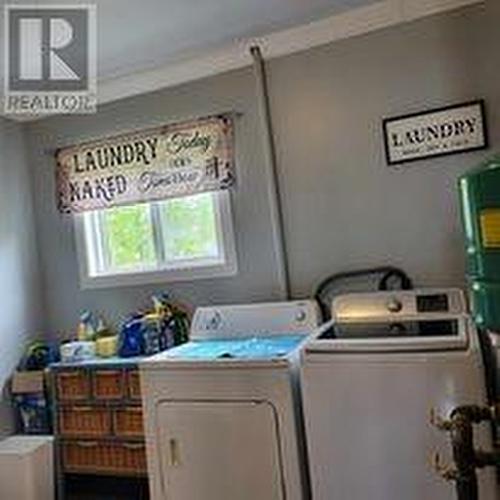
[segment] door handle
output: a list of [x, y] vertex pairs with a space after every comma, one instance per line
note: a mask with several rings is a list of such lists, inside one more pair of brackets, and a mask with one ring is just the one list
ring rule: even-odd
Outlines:
[[169, 463], [171, 467], [178, 467], [181, 465], [180, 460], [180, 453], [178, 440], [174, 438], [170, 438], [169, 441]]

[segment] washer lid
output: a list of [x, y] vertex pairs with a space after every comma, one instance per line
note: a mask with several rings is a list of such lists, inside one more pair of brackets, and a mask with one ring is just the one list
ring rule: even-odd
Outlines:
[[141, 369], [153, 370], [162, 369], [192, 369], [265, 368], [279, 368], [287, 369], [295, 364], [295, 354], [307, 338], [307, 335], [292, 334], [288, 335], [276, 335], [256, 337], [194, 340], [182, 345], [147, 358], [140, 363]]
[[285, 357], [297, 348], [305, 339], [305, 335], [276, 335], [270, 336], [239, 338], [227, 339], [229, 338], [202, 340], [195, 340], [171, 349], [165, 353], [165, 359], [180, 360], [217, 360], [221, 359], [236, 360], [257, 360], [261, 359], [265, 360]]
[[469, 330], [472, 326], [467, 316], [449, 316], [438, 319], [422, 319], [416, 318], [398, 321], [354, 321], [340, 322], [333, 320], [319, 328], [305, 347], [305, 352], [401, 352], [462, 350], [467, 349], [469, 340]]

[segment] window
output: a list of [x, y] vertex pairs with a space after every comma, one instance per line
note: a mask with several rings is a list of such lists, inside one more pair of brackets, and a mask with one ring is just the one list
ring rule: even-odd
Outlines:
[[76, 231], [82, 286], [88, 288], [174, 281], [232, 275], [236, 273], [236, 260], [229, 194], [226, 190], [161, 201], [114, 208], [81, 214], [76, 217]]

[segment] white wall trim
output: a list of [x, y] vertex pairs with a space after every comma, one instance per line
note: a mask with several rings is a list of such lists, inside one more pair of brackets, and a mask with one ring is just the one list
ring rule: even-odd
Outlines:
[[[146, 93], [248, 66], [252, 63], [248, 48], [254, 44], [258, 44], [266, 58], [272, 58], [298, 52], [339, 40], [368, 33], [380, 29], [411, 21], [423, 17], [474, 4], [484, 4], [485, 0], [383, 0], [372, 4], [354, 9], [313, 22], [273, 33], [257, 38], [241, 39], [196, 55], [149, 70], [139, 71], [132, 74], [98, 81], [98, 102], [102, 104], [137, 95]], [[26, 120], [25, 116], [12, 116], [9, 118]]]

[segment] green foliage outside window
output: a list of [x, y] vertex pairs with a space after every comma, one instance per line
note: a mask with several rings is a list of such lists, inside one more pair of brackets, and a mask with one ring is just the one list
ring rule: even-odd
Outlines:
[[[160, 259], [160, 255], [164, 255], [166, 261], [199, 258], [217, 257], [219, 253], [216, 218], [213, 195], [209, 192], [192, 196], [168, 200], [154, 204], [141, 204], [111, 209], [102, 212], [102, 234], [106, 241], [108, 265], [113, 269], [154, 266]], [[160, 227], [156, 228], [159, 236], [155, 242], [153, 220], [157, 220]], [[153, 217], [155, 210], [159, 217]], [[164, 248], [157, 248], [160, 244]]]
[[167, 259], [184, 259], [206, 257], [216, 257], [218, 253], [215, 213], [212, 194], [201, 194], [196, 196], [174, 199], [161, 203], [160, 209], [162, 214], [165, 252]]
[[109, 263], [112, 268], [119, 268], [143, 265], [154, 265], [156, 261], [156, 252], [154, 246], [152, 222], [147, 204], [136, 205], [116, 208], [108, 210], [104, 213], [105, 229], [109, 259]]

